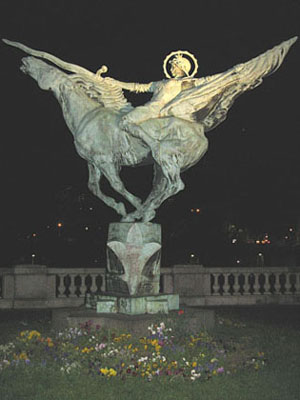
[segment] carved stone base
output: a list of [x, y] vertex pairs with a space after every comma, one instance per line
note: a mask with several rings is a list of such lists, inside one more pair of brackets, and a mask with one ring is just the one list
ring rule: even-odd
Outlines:
[[155, 295], [159, 294], [160, 263], [161, 251], [161, 226], [157, 224], [147, 223], [111, 223], [108, 230], [107, 251], [106, 291], [114, 294], [118, 296], [140, 296]]
[[130, 315], [149, 314], [153, 314], [160, 313], [167, 314], [171, 311], [179, 309], [179, 295], [175, 294], [159, 294], [161, 295], [145, 296], [124, 296], [102, 295], [87, 295], [86, 303], [86, 307], [92, 309], [97, 310], [97, 313], [118, 313]]

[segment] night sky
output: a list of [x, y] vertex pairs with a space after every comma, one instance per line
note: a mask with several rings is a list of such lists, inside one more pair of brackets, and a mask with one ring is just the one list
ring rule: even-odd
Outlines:
[[[0, 0], [0, 37], [20, 42], [32, 48], [47, 51], [66, 61], [75, 63], [95, 72], [103, 63], [109, 67], [108, 75], [123, 81], [147, 82], [163, 79], [162, 63], [166, 55], [175, 50], [189, 50], [197, 57], [199, 64], [198, 77], [224, 71], [236, 64], [247, 61], [278, 44], [300, 33], [300, 4], [298, 0], [266, 1], [221, 1], [211, 0], [175, 2], [167, 1], [85, 1]], [[300, 62], [298, 41], [292, 48], [278, 71], [266, 79], [262, 85], [238, 98], [228, 115], [227, 120], [207, 135], [210, 143], [209, 151], [198, 164], [182, 175], [187, 188], [160, 208], [155, 222], [163, 222], [169, 216], [180, 219], [192, 206], [210, 210], [211, 221], [233, 211], [243, 223], [262, 227], [278, 223], [293, 223], [298, 219], [300, 199], [299, 136], [299, 78]], [[74, 149], [72, 137], [65, 124], [58, 104], [51, 93], [40, 90], [35, 81], [21, 72], [19, 68], [24, 53], [0, 42], [1, 78], [1, 230], [32, 231], [45, 226], [55, 214], [58, 194], [69, 186], [87, 193], [87, 163], [79, 157]], [[128, 179], [128, 187], [144, 197], [151, 186], [151, 168], [124, 172], [124, 179]], [[106, 220], [118, 221], [118, 217], [101, 203], [96, 211]], [[135, 106], [148, 100], [148, 95], [131, 95], [130, 99]]]

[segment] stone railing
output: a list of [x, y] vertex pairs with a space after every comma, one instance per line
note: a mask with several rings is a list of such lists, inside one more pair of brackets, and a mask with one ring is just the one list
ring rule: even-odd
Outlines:
[[[198, 306], [231, 305], [264, 304], [274, 303], [283, 304], [300, 304], [300, 268], [295, 267], [231, 268], [208, 268], [198, 265], [177, 265], [169, 268], [161, 268], [161, 293], [179, 293], [181, 304]], [[0, 308], [52, 308], [77, 307], [84, 304], [86, 293], [100, 293], [105, 291], [105, 268], [51, 268], [39, 265], [21, 265], [8, 268], [0, 268]]]
[[179, 265], [171, 268], [162, 269], [162, 281], [163, 291], [176, 292], [180, 294], [181, 303], [189, 305], [231, 305], [280, 303], [285, 304], [300, 304], [300, 267], [279, 267], [245, 268], [241, 267], [229, 268], [224, 267], [214, 268], [207, 268], [197, 265]]
[[76, 307], [84, 304], [86, 293], [94, 292], [99, 293], [105, 290], [105, 268], [78, 268], [74, 269], [54, 268], [38, 265], [20, 265], [9, 268], [0, 268], [0, 308], [47, 308]]

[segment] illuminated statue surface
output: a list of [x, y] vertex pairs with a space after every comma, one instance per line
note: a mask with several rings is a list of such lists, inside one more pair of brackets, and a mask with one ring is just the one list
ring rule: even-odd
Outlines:
[[[60, 104], [67, 125], [74, 137], [75, 146], [79, 155], [87, 161], [89, 172], [88, 186], [92, 193], [122, 216], [122, 222], [151, 221], [155, 216], [155, 211], [164, 201], [184, 188], [180, 173], [196, 164], [207, 151], [208, 143], [205, 133], [211, 130], [225, 120], [228, 111], [237, 97], [246, 91], [254, 88], [261, 84], [264, 78], [278, 69], [291, 46], [298, 39], [295, 37], [279, 45], [246, 63], [239, 64], [222, 73], [206, 77], [196, 78], [197, 62], [194, 56], [186, 51], [173, 52], [166, 57], [163, 67], [167, 79], [146, 84], [121, 82], [109, 77], [101, 77], [108, 69], [104, 65], [95, 74], [79, 66], [65, 62], [50, 54], [31, 49], [19, 43], [3, 40], [8, 44], [19, 48], [32, 56], [23, 58], [22, 71], [35, 79], [41, 89], [52, 91]], [[127, 191], [118, 173], [123, 166], [136, 166], [153, 164], [154, 168], [153, 188], [143, 204], [138, 197]], [[106, 195], [100, 190], [100, 181], [103, 176], [107, 178], [113, 189], [120, 194], [135, 207], [135, 211], [128, 214], [123, 203], [117, 203], [113, 198]], [[135, 108], [126, 100], [122, 89], [138, 92], [153, 92], [152, 99], [144, 105]], [[59, 69], [39, 59], [45, 59], [56, 65]]]

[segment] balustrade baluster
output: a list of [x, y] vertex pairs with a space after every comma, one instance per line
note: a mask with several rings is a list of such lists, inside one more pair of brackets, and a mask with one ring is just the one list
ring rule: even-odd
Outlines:
[[246, 273], [244, 274], [245, 280], [244, 285], [243, 290], [244, 288], [244, 295], [248, 295], [251, 294], [250, 291], [251, 286], [249, 281], [250, 279], [250, 275], [252, 274], [248, 273]]
[[73, 298], [78, 296], [76, 294], [76, 288], [77, 290], [75, 283], [75, 279], [76, 275], [74, 274], [69, 274], [70, 278], [69, 295], [69, 297]]
[[229, 288], [230, 290], [229, 277], [230, 274], [229, 273], [225, 273], [223, 274], [224, 276], [224, 280], [223, 291], [223, 295], [230, 295]]
[[239, 274], [237, 273], [235, 275], [234, 273], [234, 278], [233, 291], [234, 289], [233, 295], [240, 295], [240, 291]]
[[264, 274], [265, 278], [264, 289], [264, 294], [271, 294], [271, 290], [270, 277], [271, 274], [266, 272]]
[[292, 290], [291, 275], [293, 275], [289, 272], [285, 274], [286, 278], [285, 287], [285, 294], [291, 294], [293, 293]]
[[260, 294], [259, 289], [260, 289], [259, 278], [259, 273], [254, 273], [254, 284], [253, 286], [254, 294]]
[[212, 274], [214, 278], [213, 289], [213, 295], [215, 296], [220, 295], [220, 293], [219, 288], [220, 290], [219, 283], [219, 277], [218, 273], [214, 273], [216, 274]]
[[59, 276], [58, 274], [59, 278], [58, 295], [58, 297], [64, 297], [66, 296], [64, 292], [65, 292], [66, 288], [64, 282], [64, 275], [60, 274]]
[[274, 287], [275, 291], [276, 294], [280, 294], [281, 293], [280, 291], [281, 287], [280, 278], [280, 273], [278, 272], [279, 273], [274, 273], [275, 279]]
[[298, 272], [296, 273], [295, 274], [295, 288], [296, 290], [295, 292], [298, 296], [300, 293], [300, 273]]
[[106, 289], [105, 284], [105, 274], [101, 274], [101, 280], [102, 278], [101, 286], [100, 290], [101, 288], [101, 292], [105, 292]]
[[90, 289], [91, 293], [93, 293], [97, 292], [96, 278], [98, 274], [90, 274], [91, 278], [91, 285]]
[[81, 275], [76, 275], [80, 277], [80, 283], [78, 287], [78, 288], [80, 292], [79, 297], [84, 297], [85, 293], [84, 286], [84, 277]]

